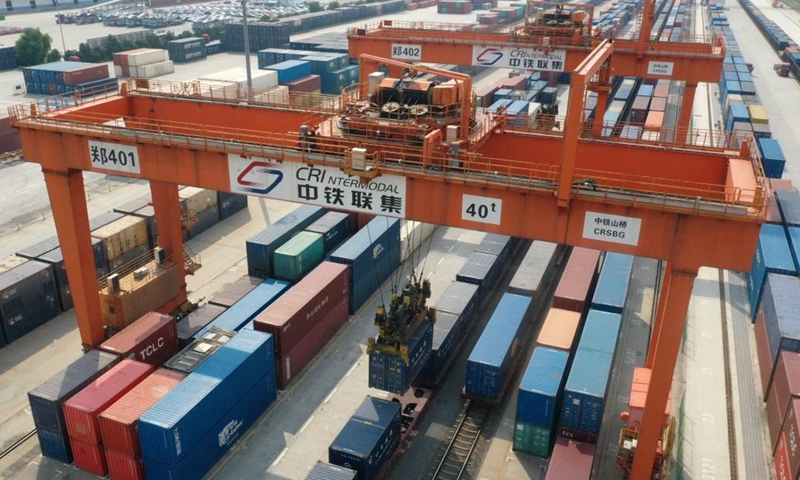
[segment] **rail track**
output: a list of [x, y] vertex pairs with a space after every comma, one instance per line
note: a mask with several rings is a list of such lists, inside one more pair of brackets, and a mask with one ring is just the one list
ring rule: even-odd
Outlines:
[[0, 459], [2, 459], [11, 453], [15, 450], [25, 442], [36, 434], [36, 429], [33, 429], [18, 440], [16, 442], [9, 446], [0, 453]]
[[464, 475], [488, 417], [491, 410], [490, 406], [470, 400], [466, 400], [457, 419], [455, 427], [451, 429], [450, 441], [431, 477], [432, 480], [461, 480]]

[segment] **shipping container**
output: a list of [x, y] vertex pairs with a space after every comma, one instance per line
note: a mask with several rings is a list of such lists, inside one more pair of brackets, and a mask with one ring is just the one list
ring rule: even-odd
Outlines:
[[290, 284], [286, 282], [272, 279], [267, 279], [220, 315], [199, 332], [198, 336], [205, 334], [210, 328], [214, 327], [230, 331], [238, 331], [254, 319], [260, 313], [274, 302], [285, 292], [290, 288]]
[[[164, 369], [158, 369], [102, 412], [99, 416], [99, 424], [103, 446], [107, 452], [112, 451], [131, 457], [138, 457], [141, 453], [137, 424], [139, 417], [182, 381], [186, 375], [180, 372]], [[110, 466], [114, 463], [111, 459], [107, 459]]]
[[474, 313], [479, 303], [478, 294], [478, 286], [473, 284], [454, 281], [444, 290], [439, 298], [435, 303], [435, 308], [437, 313], [444, 312], [455, 314], [465, 326], [470, 324]]
[[161, 365], [178, 352], [178, 343], [176, 323], [171, 316], [153, 312], [149, 312], [100, 345], [100, 349], [120, 356], [124, 358], [131, 358], [157, 367]]
[[196, 224], [195, 221], [188, 231], [188, 238], [195, 238], [202, 233], [220, 222], [219, 206], [215, 204], [199, 213], [196, 216]]
[[529, 361], [519, 387], [517, 400], [515, 420], [534, 426], [544, 427], [548, 432], [552, 430], [556, 420], [557, 408], [566, 377], [569, 354], [570, 353], [546, 347], [536, 347]]
[[105, 457], [102, 446], [73, 439], [70, 439], [72, 451], [74, 458], [74, 468], [86, 471], [98, 476], [103, 477], [107, 474], [107, 466]]
[[203, 438], [217, 422], [239, 402], [243, 392], [249, 392], [264, 375], [274, 370], [272, 336], [254, 331], [241, 331], [201, 364], [177, 386], [140, 417], [138, 425], [143, 457], [168, 465], [178, 464]]
[[405, 346], [408, 348], [408, 363], [400, 357], [375, 350], [369, 356], [369, 387], [400, 395], [404, 394], [410, 387], [412, 383], [424, 366], [431, 354], [433, 339], [433, 323], [428, 320], [424, 320], [412, 335]]
[[305, 480], [357, 480], [357, 472], [348, 468], [343, 467], [320, 462], [316, 464], [305, 478]]
[[547, 289], [551, 280], [553, 270], [555, 266], [557, 245], [554, 243], [539, 241], [534, 241], [529, 247], [527, 252], [520, 262], [516, 272], [509, 283], [508, 292], [521, 295], [529, 296], [537, 300], [537, 292]]
[[556, 441], [550, 461], [548, 464], [545, 480], [590, 480], [595, 451], [595, 446], [591, 444], [572, 442], [574, 441], [559, 437]]
[[756, 314], [754, 322], [754, 334], [756, 346], [756, 353], [758, 361], [762, 392], [761, 393], [761, 398], [766, 401], [770, 386], [770, 379], [773, 368], [773, 360], [771, 356], [766, 330], [763, 308], [759, 308]]
[[141, 218], [133, 216], [125, 216], [119, 219], [92, 231], [92, 236], [102, 239], [106, 250], [106, 256], [109, 262], [115, 259], [141, 245], [149, 245], [149, 240], [146, 222]]
[[282, 357], [289, 353], [320, 321], [340, 303], [348, 299], [349, 287], [349, 275], [347, 266], [330, 262], [323, 262], [307, 276], [262, 312], [256, 316], [253, 323], [256, 330], [270, 333], [273, 337], [274, 353], [276, 357]]
[[219, 216], [220, 221], [227, 219], [239, 211], [246, 210], [248, 206], [247, 195], [236, 194], [222, 191], [217, 191], [218, 196]]
[[105, 457], [108, 470], [108, 477], [112, 480], [146, 480], [144, 469], [141, 457], [131, 457], [117, 451], [105, 449]]
[[788, 407], [793, 397], [800, 397], [800, 353], [783, 351], [779, 355], [770, 389], [765, 399], [767, 403], [767, 413], [770, 437], [774, 447], [776, 441]]
[[212, 321], [224, 312], [227, 308], [210, 303], [201, 306], [177, 322], [177, 330], [178, 344], [179, 348], [183, 348], [193, 341], [194, 337], [200, 330], [204, 328]]
[[70, 439], [80, 441], [92, 445], [102, 445], [98, 417], [101, 413], [143, 380], [154, 370], [152, 365], [128, 359], [123, 359], [118, 363], [64, 403], [63, 411]]
[[519, 243], [519, 239], [499, 234], [487, 233], [479, 245], [476, 248], [474, 252], [490, 254], [498, 257], [498, 262], [503, 263], [513, 251]]
[[461, 340], [463, 332], [463, 323], [457, 315], [445, 312], [437, 312], [434, 327], [432, 341], [432, 350], [430, 356], [420, 372], [417, 378], [430, 382], [435, 382], [446, 369], [456, 346]]
[[555, 308], [551, 308], [546, 316], [535, 345], [553, 348], [569, 352], [571, 352], [575, 341], [577, 332], [580, 326], [581, 314], [577, 312]]
[[[778, 355], [783, 351], [800, 352], [800, 278], [769, 273], [765, 282], [761, 307], [764, 313], [766, 332], [769, 348], [770, 368], [776, 364]], [[772, 381], [772, 373], [767, 382], [767, 392]]]
[[237, 333], [220, 329], [212, 326], [205, 334], [196, 336], [196, 338], [173, 357], [165, 363], [164, 367], [173, 370], [188, 374], [192, 372], [222, 346], [228, 342]]
[[299, 280], [320, 263], [325, 256], [323, 235], [302, 230], [278, 248], [273, 255], [273, 266], [276, 278], [294, 282]]
[[[212, 467], [240, 440], [261, 415], [276, 400], [276, 390], [274, 380], [274, 371], [260, 371], [261, 375], [253, 379], [253, 386], [239, 391], [234, 397], [235, 403], [231, 407], [197, 423], [203, 423], [206, 431], [187, 449], [178, 462], [168, 464], [145, 455], [143, 462], [147, 480], [201, 480]], [[169, 393], [160, 403], [175, 392], [180, 385]], [[179, 441], [183, 442], [186, 435], [183, 431]]]
[[552, 429], [533, 425], [517, 420], [514, 421], [514, 434], [513, 438], [512, 449], [517, 452], [527, 453], [544, 458], [549, 457], [553, 438]]
[[782, 216], [786, 225], [793, 226], [800, 226], [800, 193], [796, 190], [775, 190], [775, 196], [777, 199]]
[[0, 320], [2, 324], [3, 343], [9, 344], [59, 315], [60, 311], [59, 297], [53, 270], [50, 264], [37, 261], [18, 258], [14, 265], [4, 267], [0, 265]]
[[556, 308], [570, 310], [582, 313], [590, 296], [594, 281], [601, 252], [597, 250], [575, 247], [573, 249], [555, 292], [552, 306]]
[[207, 209], [217, 205], [218, 197], [216, 191], [203, 188], [187, 186], [179, 190], [179, 200], [181, 208], [184, 212], [193, 212], [199, 214]]
[[304, 229], [306, 231], [321, 234], [323, 238], [325, 255], [331, 252], [338, 247], [349, 235], [349, 215], [341, 212], [329, 212]]
[[782, 432], [773, 456], [776, 475], [777, 480], [791, 480], [795, 478], [792, 474], [790, 468], [790, 461], [787, 446], [787, 441], [785, 436]]
[[[797, 441], [800, 436], [800, 399], [794, 398], [790, 403], [786, 414], [782, 429], [782, 436], [785, 436], [786, 447], [789, 464], [789, 470], [791, 475], [785, 478], [792, 479], [797, 479], [800, 474], [800, 442]], [[777, 477], [781, 480], [781, 477]]]
[[633, 267], [634, 256], [630, 255], [610, 252], [605, 255], [591, 304], [592, 309], [605, 311], [613, 313], [622, 313], [627, 296], [630, 279]]
[[797, 271], [800, 271], [800, 227], [793, 227], [789, 226], [791, 227], [786, 227], [786, 234], [789, 241], [789, 245], [793, 260]]
[[775, 273], [787, 275], [796, 275], [797, 271], [788, 239], [783, 226], [777, 225], [763, 225], [760, 232], [755, 256], [751, 270], [746, 276], [749, 301], [752, 312], [756, 312], [760, 303], [763, 286], [767, 273]]
[[399, 442], [401, 430], [400, 403], [369, 397], [365, 401], [380, 407], [385, 410], [382, 414], [366, 419], [355, 417], [351, 418], [337, 436], [329, 448], [328, 455], [329, 463], [349, 468], [357, 472], [357, 479], [362, 480], [376, 480], [379, 473]]
[[229, 308], [235, 304], [258, 286], [262, 284], [264, 280], [261, 278], [249, 276], [245, 276], [230, 284], [225, 285], [222, 289], [215, 293], [213, 297], [209, 301], [209, 303], [227, 308]]
[[501, 265], [498, 261], [496, 256], [490, 254], [474, 252], [468, 257], [464, 265], [459, 271], [456, 276], [456, 280], [462, 282], [475, 284], [479, 286], [478, 294], [481, 301], [485, 298], [488, 292], [491, 291], [500, 273]]
[[765, 174], [769, 178], [781, 178], [783, 173], [786, 160], [784, 153], [778, 141], [770, 138], [757, 138], [757, 144], [761, 157], [761, 159]]
[[500, 300], [482, 334], [468, 358], [465, 387], [465, 392], [470, 395], [475, 395], [495, 400], [500, 399], [504, 392], [506, 383], [510, 378], [515, 360], [523, 348], [520, 344], [522, 333], [525, 329], [524, 323], [533, 299], [529, 297], [507, 293]]
[[278, 75], [278, 83], [283, 85], [298, 79], [311, 75], [311, 65], [308, 61], [294, 60], [288, 60], [283, 62], [277, 63], [270, 66], [270, 70], [276, 71]]
[[284, 390], [314, 358], [317, 354], [346, 322], [349, 317], [348, 310], [348, 301], [346, 297], [336, 305], [323, 317], [319, 317], [317, 323], [290, 352], [275, 358], [276, 364], [276, 382], [279, 389]]
[[28, 393], [29, 402], [43, 456], [50, 457], [65, 463], [72, 463], [72, 456], [67, 429], [62, 407], [65, 402], [97, 378], [109, 370], [119, 361], [119, 357], [108, 353], [94, 350], [87, 353]]
[[289, 239], [297, 232], [305, 228], [325, 214], [326, 212], [323, 208], [304, 205], [299, 207], [247, 241], [246, 246], [248, 269], [249, 275], [264, 278], [273, 276], [272, 257], [274, 251]]
[[613, 369], [613, 364], [621, 322], [621, 315], [597, 310], [589, 310], [564, 390], [564, 399], [559, 419], [559, 426], [598, 435], [600, 430], [609, 380]]

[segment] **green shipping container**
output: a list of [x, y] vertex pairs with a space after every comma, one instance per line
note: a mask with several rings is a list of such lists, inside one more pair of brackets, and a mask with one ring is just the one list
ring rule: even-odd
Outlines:
[[273, 255], [274, 276], [279, 279], [297, 281], [319, 264], [324, 259], [324, 239], [321, 234], [301, 231], [276, 250]]
[[550, 430], [539, 426], [535, 426], [522, 422], [516, 421], [514, 432], [513, 451], [526, 453], [545, 458], [549, 457], [551, 434]]

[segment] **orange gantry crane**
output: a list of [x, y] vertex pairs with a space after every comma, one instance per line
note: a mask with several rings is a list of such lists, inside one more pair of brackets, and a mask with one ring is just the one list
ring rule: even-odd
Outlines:
[[[123, 83], [119, 92], [70, 101], [55, 99], [10, 107], [11, 123], [20, 130], [25, 160], [41, 164], [75, 303], [76, 316], [85, 350], [105, 340], [81, 172], [106, 172], [149, 181], [160, 234], [159, 245], [174, 258], [183, 257], [178, 184], [182, 184], [502, 234], [667, 260], [647, 362], [651, 374], [630, 478], [650, 479], [664, 426], [664, 414], [694, 280], [701, 266], [749, 271], [770, 193], [750, 138], [733, 151], [726, 142], [696, 130], [684, 129], [684, 135], [652, 142], [597, 136], [582, 117], [586, 89], [603, 83], [621, 58], [630, 65], [638, 64], [617, 51], [617, 42], [602, 41], [587, 53], [568, 51], [567, 63], [573, 71], [567, 117], [557, 122], [546, 116], [509, 116], [503, 111], [490, 113], [474, 107], [469, 77], [369, 55], [360, 55], [362, 72], [370, 80], [337, 96], [230, 91], [198, 82], [175, 83], [136, 79]], [[672, 71], [716, 81], [713, 50], [671, 56]], [[186, 300], [185, 266], [178, 261], [181, 293], [164, 311], [168, 311]], [[448, 78], [440, 83], [422, 79], [418, 73], [435, 73]], [[379, 72], [383, 65], [400, 74], [392, 78]]]

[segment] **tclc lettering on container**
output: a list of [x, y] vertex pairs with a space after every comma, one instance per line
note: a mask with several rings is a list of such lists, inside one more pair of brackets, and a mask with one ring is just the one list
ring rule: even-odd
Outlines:
[[156, 342], [150, 344], [140, 351], [140, 357], [142, 360], [146, 359], [151, 356], [164, 346], [165, 342], [164, 337], [159, 337]]

